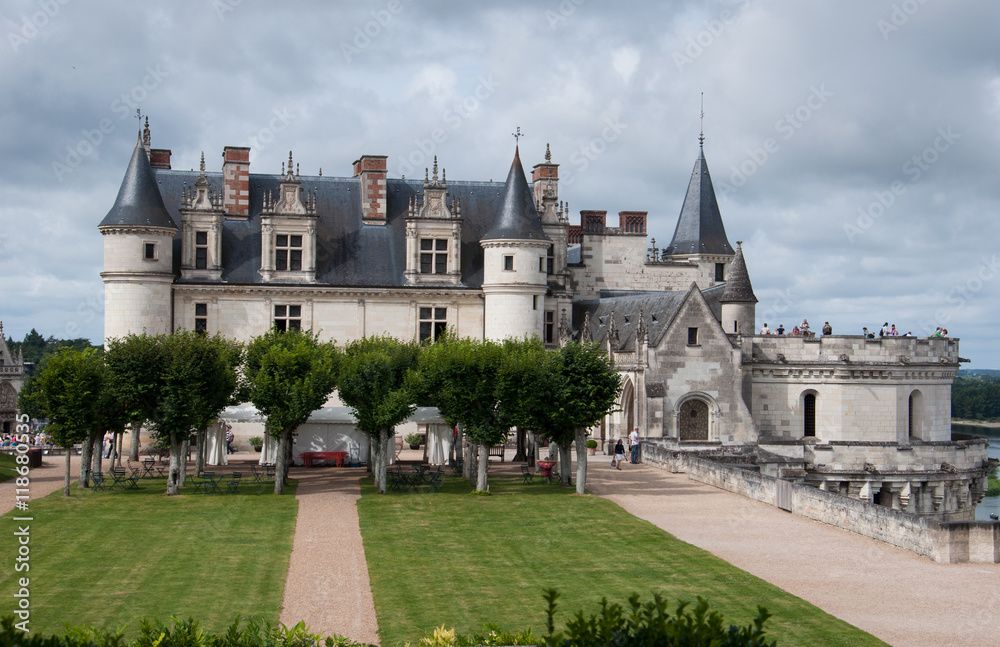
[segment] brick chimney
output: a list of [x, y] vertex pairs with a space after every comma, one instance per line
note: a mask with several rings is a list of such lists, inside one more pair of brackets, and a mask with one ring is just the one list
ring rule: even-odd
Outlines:
[[171, 150], [167, 149], [151, 149], [149, 152], [149, 158], [151, 167], [155, 169], [171, 169]]
[[374, 225], [385, 225], [387, 216], [387, 192], [386, 187], [387, 155], [364, 155], [354, 162], [354, 176], [360, 179], [363, 224]]
[[622, 233], [641, 234], [646, 235], [646, 230], [647, 212], [643, 211], [619, 211], [619, 228]]
[[581, 220], [582, 230], [584, 234], [603, 234], [606, 226], [606, 211], [586, 210], [581, 210]]
[[558, 164], [551, 163], [551, 155], [548, 143], [546, 146], [545, 162], [534, 165], [532, 172], [532, 179], [535, 204], [542, 205], [542, 199], [547, 192], [551, 192], [553, 199], [558, 199]]
[[249, 217], [249, 183], [250, 147], [243, 147], [225, 146], [223, 154], [223, 169], [224, 187], [223, 206], [225, 215]]

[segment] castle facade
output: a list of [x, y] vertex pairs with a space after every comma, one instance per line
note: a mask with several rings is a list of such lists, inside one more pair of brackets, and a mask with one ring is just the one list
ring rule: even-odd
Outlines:
[[[986, 489], [986, 446], [971, 439], [951, 440], [949, 391], [960, 362], [957, 339], [884, 338], [869, 341], [859, 336], [756, 336], [755, 297], [741, 246], [729, 244], [703, 152], [697, 157], [672, 240], [662, 249], [647, 239], [647, 211], [620, 211], [615, 225], [604, 211], [581, 211], [579, 224], [571, 225], [568, 204], [560, 198], [558, 168], [548, 150], [527, 179], [516, 149], [506, 182], [448, 181], [436, 159], [423, 180], [388, 178], [385, 155], [361, 155], [350, 177], [302, 176], [290, 152], [279, 173], [250, 173], [250, 148], [226, 146], [221, 170], [179, 171], [171, 168], [169, 150], [151, 148], [148, 126], [135, 148], [116, 202], [99, 226], [104, 241], [105, 335], [107, 339], [134, 332], [167, 333], [180, 327], [247, 340], [270, 329], [310, 328], [341, 344], [373, 333], [430, 342], [449, 327], [462, 337], [497, 339], [535, 335], [553, 348], [571, 339], [598, 341], [608, 350], [625, 382], [619, 409], [592, 432], [607, 442], [638, 427], [643, 438], [679, 451], [750, 452], [762, 471], [908, 511], [967, 520]], [[299, 432], [300, 447], [333, 449], [357, 436], [325, 433], [326, 427], [349, 428], [351, 419], [326, 411]]]

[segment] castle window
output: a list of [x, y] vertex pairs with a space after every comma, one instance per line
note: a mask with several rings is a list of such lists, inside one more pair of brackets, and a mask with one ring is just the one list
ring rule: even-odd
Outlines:
[[275, 269], [281, 271], [285, 270], [298, 271], [302, 269], [302, 235], [276, 235], [275, 244]]
[[553, 344], [555, 336], [554, 311], [545, 311], [544, 338], [546, 344]]
[[434, 341], [447, 330], [447, 308], [443, 307], [419, 307], [419, 342]]
[[715, 279], [713, 280], [720, 282], [725, 280], [725, 263], [715, 263]]
[[195, 234], [195, 269], [207, 269], [208, 249], [208, 231], [197, 231]]
[[807, 393], [803, 399], [803, 410], [804, 416], [803, 435], [807, 437], [815, 437], [816, 433], [816, 396], [812, 393]]
[[278, 331], [301, 330], [301, 305], [275, 305], [274, 310], [274, 326]]
[[194, 328], [195, 332], [204, 334], [207, 333], [207, 304], [203, 303], [195, 303], [195, 323]]
[[698, 345], [698, 327], [688, 327], [688, 345]]
[[420, 239], [420, 274], [447, 274], [448, 239]]
[[545, 271], [547, 275], [552, 275], [554, 272], [554, 246], [550, 245], [547, 251], [546, 260]]
[[503, 269], [506, 271], [514, 271], [514, 255], [503, 255]]
[[146, 242], [144, 245], [143, 256], [144, 260], [157, 260], [157, 256], [156, 243]]

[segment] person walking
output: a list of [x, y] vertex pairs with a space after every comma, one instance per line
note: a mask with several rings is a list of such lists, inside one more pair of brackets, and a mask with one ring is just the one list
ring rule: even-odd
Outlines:
[[620, 464], [625, 460], [625, 448], [621, 438], [618, 438], [617, 442], [614, 449], [614, 458], [612, 462], [613, 466], [620, 470], [621, 470]]
[[639, 455], [639, 438], [638, 427], [636, 427], [629, 435], [628, 439], [630, 452], [630, 462], [633, 464], [637, 464]]

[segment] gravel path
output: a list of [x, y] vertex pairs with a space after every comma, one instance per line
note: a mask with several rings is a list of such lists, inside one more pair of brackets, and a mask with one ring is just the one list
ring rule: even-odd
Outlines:
[[[42, 467], [29, 470], [29, 495], [31, 500], [37, 500], [57, 490], [62, 490], [65, 480], [65, 456], [44, 456]], [[4, 514], [14, 509], [16, 502], [16, 484], [14, 478], [0, 483], [0, 514]], [[79, 456], [71, 456], [71, 484], [75, 484], [79, 471]]]
[[613, 470], [603, 456], [593, 458], [588, 465], [588, 489], [620, 505], [625, 510], [801, 598], [897, 647], [939, 645], [992, 647], [1000, 643], [1000, 564], [939, 564], [906, 551], [822, 523], [795, 516], [770, 506], [689, 479], [683, 474], [674, 474], [642, 465], [624, 465], [622, 471]]
[[360, 497], [359, 479], [367, 472], [363, 468], [306, 469], [293, 468], [289, 477], [298, 479], [297, 498], [299, 507], [280, 620], [288, 626], [302, 620], [315, 632], [325, 635], [339, 634], [359, 642], [378, 644], [377, 622], [361, 535], [356, 502]]

